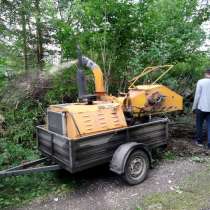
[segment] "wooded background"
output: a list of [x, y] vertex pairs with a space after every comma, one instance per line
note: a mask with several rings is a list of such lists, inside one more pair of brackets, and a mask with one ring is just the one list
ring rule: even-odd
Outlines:
[[[173, 64], [175, 68], [160, 81], [185, 97], [185, 114], [189, 112], [193, 97], [196, 81], [201, 78], [205, 69], [210, 67], [210, 49], [203, 46], [205, 41], [209, 38], [203, 29], [202, 24], [210, 20], [210, 5], [208, 0], [121, 0], [13, 0], [0, 0], [0, 7], [0, 169], [27, 159], [33, 159], [36, 155], [35, 126], [44, 123], [46, 109], [49, 104], [57, 103], [70, 102], [77, 99], [76, 79], [76, 70], [75, 66], [61, 71], [51, 72], [53, 66], [76, 58], [76, 46], [79, 44], [83, 54], [89, 57], [102, 67], [104, 75], [106, 89], [109, 93], [116, 94], [120, 91], [126, 91], [129, 79], [140, 73], [144, 67], [165, 64]], [[12, 203], [22, 202], [27, 196], [33, 196], [30, 191], [22, 194], [23, 198], [18, 201], [7, 195], [7, 190], [0, 201], [0, 206], [8, 206]], [[0, 187], [0, 191], [7, 189], [13, 189], [15, 184], [7, 180]], [[91, 82], [91, 74], [87, 74], [90, 81], [89, 89], [93, 92], [93, 86]], [[29, 185], [29, 180], [22, 179], [22, 184]]]
[[[20, 73], [30, 71], [45, 71], [50, 64], [68, 59], [72, 59], [76, 57], [76, 45], [79, 44], [84, 54], [90, 57], [98, 63], [102, 68], [104, 72], [105, 82], [107, 90], [113, 85], [112, 82], [116, 82], [115, 87], [122, 87], [127, 80], [141, 71], [143, 67], [150, 65], [171, 64], [176, 64], [177, 74], [170, 78], [171, 82], [176, 83], [181, 75], [182, 79], [187, 75], [193, 75], [205, 67], [208, 58], [206, 53], [200, 50], [203, 43], [207, 37], [201, 27], [202, 23], [209, 20], [209, 5], [208, 1], [189, 0], [146, 0], [142, 1], [116, 0], [107, 0], [103, 1], [99, 0], [75, 0], [71, 1], [67, 0], [18, 0], [12, 1], [6, 0], [2, 0], [0, 14], [0, 45], [1, 49], [0, 70], [1, 80], [6, 76], [9, 78], [14, 77]], [[177, 86], [180, 84], [173, 84]]]

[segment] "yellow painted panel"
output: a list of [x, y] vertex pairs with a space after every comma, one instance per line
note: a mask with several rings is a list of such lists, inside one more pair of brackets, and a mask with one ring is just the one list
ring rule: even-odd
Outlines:
[[[133, 114], [136, 116], [142, 115], [150, 113], [168, 112], [179, 110], [183, 110], [183, 97], [178, 94], [170, 89], [162, 85], [139, 85], [134, 88], [129, 90], [129, 98], [132, 108]], [[163, 101], [158, 105], [160, 106], [153, 106], [149, 104], [149, 100], [148, 99], [151, 95], [157, 93], [158, 93], [164, 97]]]
[[127, 125], [123, 112], [122, 108], [119, 104], [115, 103], [107, 103], [97, 102], [93, 105], [79, 104], [71, 104], [63, 106], [61, 105], [52, 105], [49, 109], [56, 112], [65, 112], [67, 121], [67, 136], [73, 140], [75, 140], [81, 137], [91, 135], [105, 131], [107, 131], [119, 128], [127, 127]]

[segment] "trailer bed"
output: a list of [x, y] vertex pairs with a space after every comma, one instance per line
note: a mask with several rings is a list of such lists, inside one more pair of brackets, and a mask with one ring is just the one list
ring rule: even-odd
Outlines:
[[167, 144], [168, 134], [168, 119], [164, 118], [152, 122], [136, 125], [121, 129], [118, 129], [107, 132], [89, 136], [83, 137], [77, 140], [72, 140], [64, 136], [55, 133], [48, 130], [43, 126], [37, 126], [37, 134], [38, 148], [41, 153], [45, 156], [50, 158], [57, 163], [63, 168], [72, 173], [73, 173], [105, 163], [110, 161], [116, 149], [121, 145], [128, 142], [136, 142], [145, 144], [150, 149], [161, 146]]

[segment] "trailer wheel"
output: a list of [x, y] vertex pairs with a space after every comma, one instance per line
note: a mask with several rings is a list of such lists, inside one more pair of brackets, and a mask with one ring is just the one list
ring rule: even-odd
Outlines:
[[140, 150], [136, 150], [129, 156], [125, 165], [124, 173], [122, 176], [123, 179], [130, 185], [135, 185], [140, 183], [144, 181], [148, 173], [149, 167], [149, 160], [148, 156], [144, 151]]

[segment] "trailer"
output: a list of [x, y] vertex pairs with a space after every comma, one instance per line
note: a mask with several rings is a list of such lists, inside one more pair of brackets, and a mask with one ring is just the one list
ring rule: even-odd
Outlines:
[[[110, 164], [110, 170], [120, 175], [128, 184], [133, 185], [141, 183], [146, 178], [149, 169], [153, 163], [152, 153], [153, 149], [166, 145], [168, 140], [168, 118], [163, 118], [153, 121], [131, 126], [125, 128], [117, 129], [93, 135], [82, 137], [76, 140], [73, 140], [63, 135], [50, 131], [44, 126], [37, 126], [37, 141], [38, 149], [44, 158], [23, 164], [0, 172], [0, 177], [20, 175], [28, 173], [48, 171], [64, 169], [71, 173], [75, 173], [81, 171], [106, 163]], [[37, 167], [31, 167], [41, 163], [48, 161], [46, 165]]]

